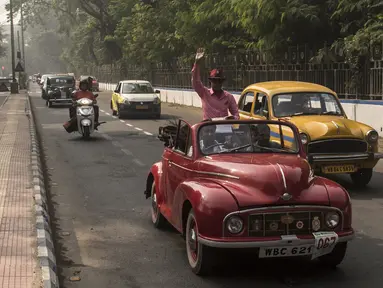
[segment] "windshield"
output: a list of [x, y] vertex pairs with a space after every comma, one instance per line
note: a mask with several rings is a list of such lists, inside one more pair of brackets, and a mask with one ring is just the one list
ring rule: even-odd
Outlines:
[[273, 112], [275, 117], [286, 117], [304, 115], [336, 115], [343, 116], [342, 111], [334, 95], [326, 93], [308, 93], [304, 93], [282, 94], [275, 95], [272, 99]]
[[69, 85], [74, 84], [74, 82], [73, 78], [67, 78], [61, 77], [59, 78], [49, 78], [49, 81], [50, 85], [65, 85], [63, 84]]
[[150, 83], [124, 83], [122, 89], [122, 93], [125, 94], [137, 94], [154, 93], [153, 87], [152, 87]]
[[258, 123], [260, 124], [246, 123], [246, 124], [239, 122], [235, 124], [216, 124], [212, 123], [201, 127], [199, 130], [199, 144], [201, 152], [205, 155], [228, 153], [298, 153], [299, 149], [298, 142], [292, 129], [288, 126], [284, 124], [272, 124]]

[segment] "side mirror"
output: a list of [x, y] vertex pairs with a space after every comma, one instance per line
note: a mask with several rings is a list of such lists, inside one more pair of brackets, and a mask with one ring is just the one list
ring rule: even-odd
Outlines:
[[114, 93], [119, 93], [119, 91], [118, 90], [114, 90]]
[[94, 94], [94, 96], [96, 99], [99, 95], [100, 94]]
[[157, 94], [160, 93], [160, 90], [155, 90], [156, 95]]

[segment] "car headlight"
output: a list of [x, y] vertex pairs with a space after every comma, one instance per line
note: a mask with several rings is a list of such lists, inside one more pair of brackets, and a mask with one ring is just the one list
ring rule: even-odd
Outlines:
[[379, 136], [378, 132], [374, 130], [371, 130], [366, 133], [367, 142], [368, 141], [370, 143], [376, 143], [378, 141], [379, 137]]
[[335, 212], [330, 212], [326, 214], [326, 225], [330, 228], [334, 228], [338, 226], [340, 219], [339, 214]]
[[241, 232], [243, 228], [243, 220], [238, 216], [231, 216], [226, 222], [226, 226], [229, 232], [233, 234], [237, 234]]
[[156, 97], [153, 102], [155, 104], [160, 104], [161, 101], [159, 97]]
[[308, 142], [308, 138], [307, 134], [303, 133], [300, 133], [301, 140], [302, 144], [306, 145]]

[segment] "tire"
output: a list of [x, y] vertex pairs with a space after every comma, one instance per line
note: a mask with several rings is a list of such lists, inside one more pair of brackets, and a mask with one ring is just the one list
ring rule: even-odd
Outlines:
[[158, 206], [156, 194], [156, 188], [154, 180], [152, 185], [151, 192], [151, 217], [153, 225], [158, 229], [161, 229], [165, 227], [166, 223], [167, 222], [165, 218], [161, 213]]
[[322, 266], [324, 266], [328, 268], [336, 268], [343, 260], [346, 254], [347, 248], [347, 242], [341, 242], [343, 243], [338, 243], [330, 254], [325, 255], [318, 258]]
[[373, 169], [371, 168], [361, 168], [363, 169], [359, 169], [358, 171], [351, 174], [350, 175], [351, 179], [356, 187], [361, 188], [362, 188], [368, 185], [371, 180], [373, 173]]
[[83, 131], [83, 136], [85, 139], [89, 139], [90, 137], [90, 128], [89, 126], [85, 126], [84, 128], [83, 126], [84, 132]]
[[52, 108], [53, 107], [53, 103], [47, 100], [46, 103], [46, 104], [48, 108]]
[[211, 248], [204, 245], [198, 242], [198, 227], [193, 208], [191, 209], [188, 215], [186, 226], [186, 242], [186, 249], [188, 261], [191, 268], [193, 272], [197, 275], [203, 276], [209, 274], [214, 263], [215, 257]]

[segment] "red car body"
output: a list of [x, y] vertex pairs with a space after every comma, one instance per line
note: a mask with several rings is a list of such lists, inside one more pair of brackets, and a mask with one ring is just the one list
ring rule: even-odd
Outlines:
[[[266, 247], [281, 247], [261, 253], [276, 253], [276, 257], [283, 257], [282, 252], [293, 246], [299, 247], [288, 255], [299, 250], [301, 245], [317, 245], [321, 241], [333, 246], [332, 252], [318, 258], [327, 265], [336, 266], [342, 261], [346, 251], [348, 241], [353, 238], [354, 232], [351, 225], [352, 215], [351, 201], [348, 193], [341, 185], [325, 178], [314, 176], [301, 143], [298, 130], [293, 124], [278, 121], [240, 120], [228, 120], [214, 121], [215, 124], [261, 123], [269, 125], [282, 124], [291, 128], [298, 140], [299, 150], [297, 154], [269, 153], [228, 153], [205, 156], [199, 148], [198, 130], [210, 123], [199, 123], [191, 126], [184, 121], [180, 120], [177, 128], [173, 127], [170, 134], [164, 131], [170, 127], [160, 128], [159, 138], [166, 143], [161, 161], [153, 164], [147, 179], [145, 196], [152, 199], [152, 221], [159, 228], [166, 220], [188, 239], [196, 239], [192, 249], [187, 245], [189, 263], [196, 274], [207, 273], [213, 259], [210, 248], [247, 248], [262, 249]], [[188, 140], [193, 150], [192, 158], [186, 155], [187, 151], [180, 151], [176, 149], [181, 127], [188, 127], [189, 134]], [[286, 232], [276, 233], [265, 226], [266, 220], [275, 216], [281, 228], [286, 223]], [[231, 216], [241, 217], [243, 227], [240, 233], [233, 234], [228, 230], [226, 221], [238, 221]], [[308, 223], [307, 230], [290, 229], [291, 223], [298, 226], [298, 222], [294, 222], [294, 217]], [[333, 229], [326, 224], [335, 212], [338, 216], [339, 224]], [[315, 219], [320, 221], [320, 231], [312, 231]], [[188, 221], [191, 216], [195, 229], [190, 233]], [[314, 237], [313, 232], [323, 232], [324, 238], [320, 241], [320, 235]], [[332, 238], [337, 237], [332, 244]], [[259, 227], [254, 224], [259, 223]]]

